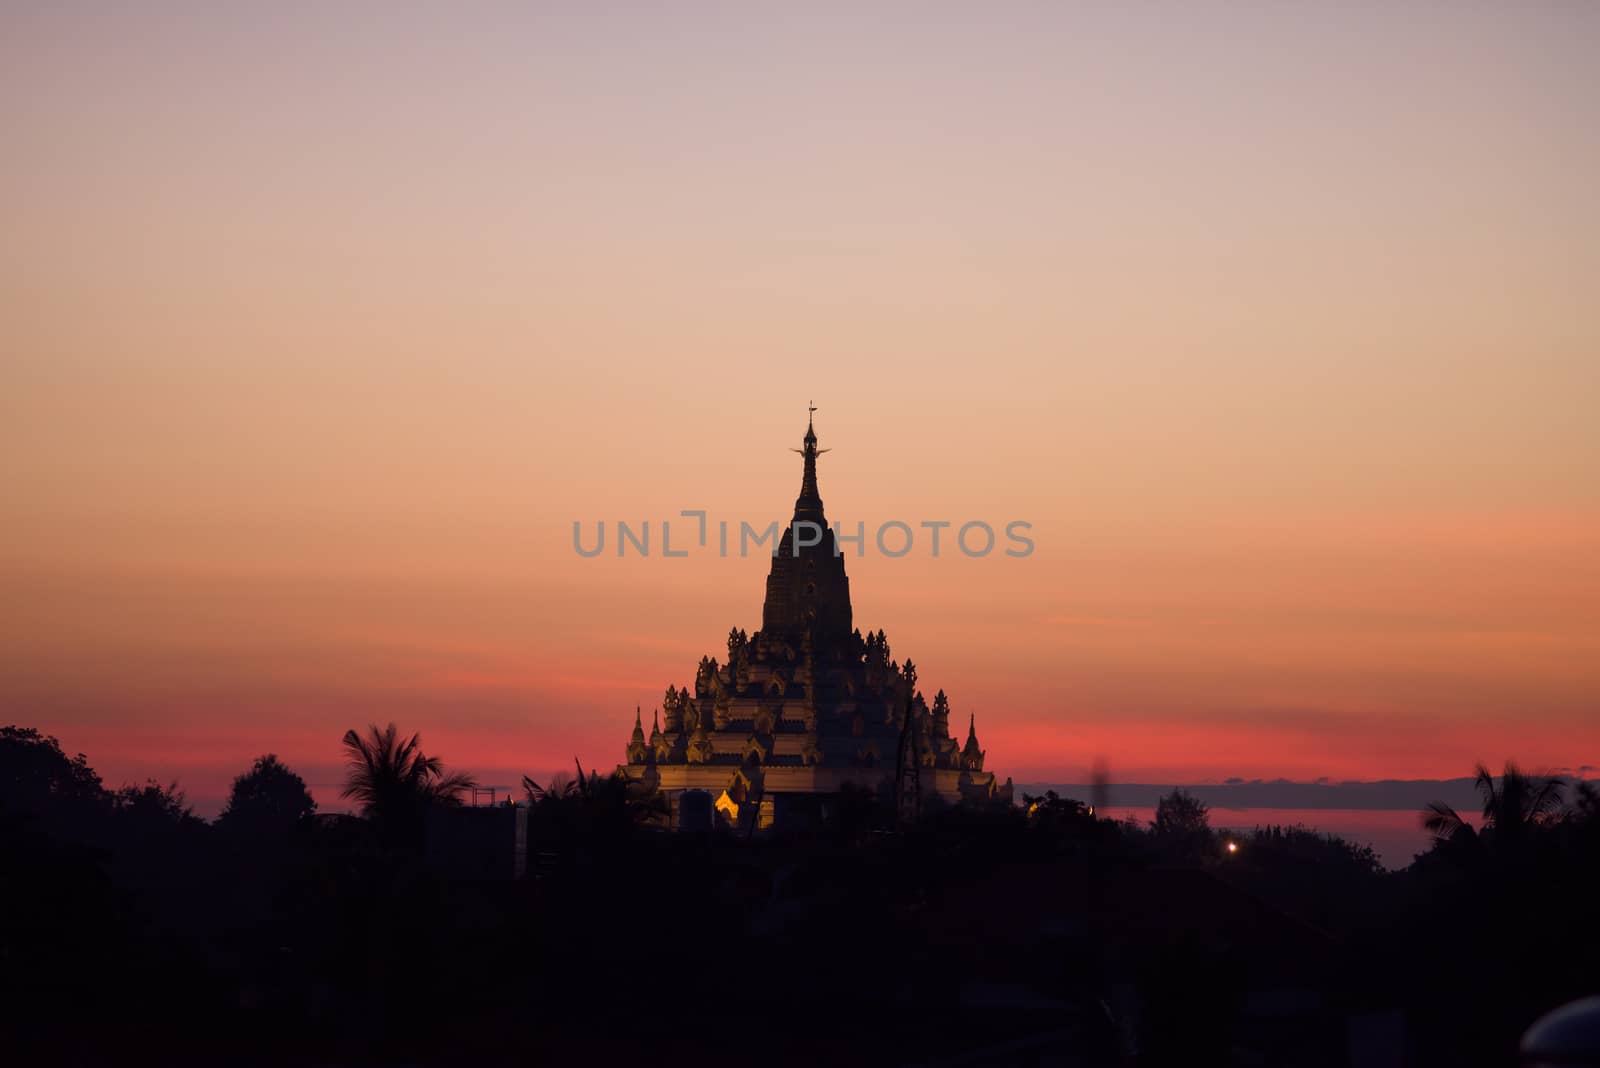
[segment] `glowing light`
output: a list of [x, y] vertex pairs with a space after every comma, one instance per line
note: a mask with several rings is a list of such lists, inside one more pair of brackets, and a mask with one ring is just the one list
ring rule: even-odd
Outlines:
[[1229, 854], [1233, 854], [1237, 852], [1238, 846], [1236, 842], [1230, 841], [1226, 845], [1226, 849]]

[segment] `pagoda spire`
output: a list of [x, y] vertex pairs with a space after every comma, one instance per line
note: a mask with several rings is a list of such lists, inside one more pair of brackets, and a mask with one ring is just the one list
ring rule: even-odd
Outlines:
[[670, 749], [667, 745], [660, 726], [659, 709], [653, 711], [653, 725], [647, 742], [646, 755], [646, 760], [654, 760], [658, 762], [664, 762], [670, 757]]
[[808, 403], [808, 425], [802, 448], [792, 450], [802, 455], [804, 459], [802, 487], [795, 506], [795, 520], [808, 520], [825, 525], [823, 506], [818, 487], [816, 468], [817, 458], [830, 449], [817, 449], [818, 440], [814, 428], [814, 413], [817, 409], [816, 405]]
[[771, 641], [778, 634], [797, 648], [808, 631], [816, 645], [816, 662], [821, 663], [843, 655], [852, 633], [848, 580], [836, 537], [827, 520], [817, 484], [816, 459], [828, 450], [819, 448], [814, 421], [815, 405], [808, 405], [808, 425], [799, 452], [804, 460], [802, 485], [788, 529], [783, 531], [773, 554], [764, 605], [762, 633]]
[[627, 748], [627, 755], [629, 764], [638, 764], [643, 762], [646, 751], [646, 742], [642, 727], [641, 709], [636, 704], [636, 721]]
[[985, 751], [981, 749], [975, 732], [975, 714], [969, 712], [969, 732], [961, 756], [962, 766], [970, 770], [981, 771], [985, 755]]

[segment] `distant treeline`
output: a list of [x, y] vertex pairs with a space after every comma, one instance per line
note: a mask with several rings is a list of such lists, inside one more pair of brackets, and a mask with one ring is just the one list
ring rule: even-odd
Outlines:
[[[1154, 807], [1162, 797], [1180, 789], [1206, 802], [1211, 807], [1233, 809], [1257, 808], [1381, 810], [1418, 810], [1437, 800], [1458, 808], [1474, 808], [1479, 801], [1475, 778], [1463, 777], [1441, 780], [1382, 780], [1366, 782], [1296, 782], [1285, 780], [1245, 780], [1198, 784], [1111, 783], [1106, 789], [1106, 806]], [[1018, 793], [1040, 793], [1051, 789], [1062, 795], [1086, 799], [1093, 796], [1097, 786], [1086, 783], [1017, 784]], [[1572, 776], [1552, 776], [1570, 792], [1579, 780]]]

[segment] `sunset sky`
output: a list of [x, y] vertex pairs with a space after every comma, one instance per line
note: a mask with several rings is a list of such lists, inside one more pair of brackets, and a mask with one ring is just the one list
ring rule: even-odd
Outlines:
[[1028, 559], [909, 556], [847, 558], [856, 615], [977, 721], [992, 767], [1021, 781], [1078, 781], [1098, 756], [1123, 780], [1448, 778], [1511, 756], [1537, 768], [1600, 765], [1600, 5], [1581, 4], [1235, 5], [281, 5], [5, 3], [0, 12], [0, 722], [37, 726], [88, 756], [109, 782], [178, 778], [205, 813], [255, 755], [273, 750], [315, 783], [334, 783], [344, 729], [392, 719], [485, 783], [620, 760], [633, 717], [760, 617], [766, 559], [577, 557], [571, 524], [659, 521], [696, 507], [735, 524], [787, 518], [798, 490], [807, 401], [815, 400], [828, 517], [844, 522], [1029, 521], [1037, 549]]

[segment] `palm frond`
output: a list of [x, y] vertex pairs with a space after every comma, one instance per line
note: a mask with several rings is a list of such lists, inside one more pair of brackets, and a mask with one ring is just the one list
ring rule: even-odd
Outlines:
[[1483, 816], [1486, 822], [1493, 820], [1500, 803], [1500, 794], [1493, 774], [1486, 765], [1480, 762], [1475, 767], [1475, 785], [1483, 800]]
[[1449, 805], [1443, 802], [1435, 801], [1428, 804], [1422, 811], [1422, 826], [1436, 842], [1445, 843], [1452, 841], [1463, 832], [1473, 833], [1470, 825]]
[[403, 739], [394, 723], [380, 729], [376, 724], [370, 725], [365, 735], [353, 729], [346, 731], [342, 743], [346, 753], [347, 779], [340, 796], [357, 800], [365, 814], [384, 820], [403, 822], [416, 819], [421, 807], [431, 803], [456, 803], [461, 792], [475, 785], [475, 780], [464, 772], [446, 773], [441, 758], [428, 756], [422, 751], [419, 733]]
[[1528, 815], [1536, 821], [1543, 822], [1559, 813], [1563, 807], [1564, 783], [1558, 777], [1546, 775], [1537, 777], [1536, 783], [1528, 800]]
[[466, 772], [452, 772], [433, 779], [428, 783], [427, 794], [430, 800], [447, 804], [460, 804], [460, 794], [475, 787], [476, 779]]

